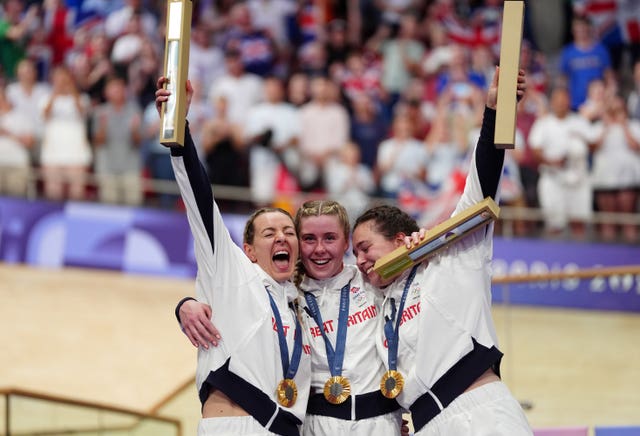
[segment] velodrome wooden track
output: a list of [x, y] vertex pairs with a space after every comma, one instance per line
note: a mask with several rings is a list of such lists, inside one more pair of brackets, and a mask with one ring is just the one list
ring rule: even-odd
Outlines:
[[[0, 263], [0, 388], [15, 387], [123, 407], [148, 412], [168, 395], [193, 377], [196, 351], [179, 332], [173, 313], [174, 304], [181, 297], [192, 293], [193, 281], [128, 275], [112, 272], [73, 269], [59, 270], [37, 269]], [[529, 402], [534, 406], [526, 412], [532, 426], [593, 425], [640, 424], [640, 315], [627, 313], [495, 306], [494, 315], [502, 349], [506, 354], [503, 365], [503, 377], [520, 402]], [[189, 388], [176, 402], [162, 411], [183, 420], [185, 435], [194, 434], [197, 403], [194, 389]]]

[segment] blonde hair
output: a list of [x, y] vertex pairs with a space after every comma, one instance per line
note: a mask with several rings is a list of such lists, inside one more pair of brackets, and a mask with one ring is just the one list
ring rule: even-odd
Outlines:
[[[302, 219], [308, 217], [314, 217], [326, 215], [337, 217], [342, 228], [346, 240], [349, 240], [350, 230], [350, 223], [347, 211], [340, 203], [332, 200], [310, 200], [303, 203], [297, 210], [294, 220], [295, 229], [297, 234], [300, 235], [300, 231]], [[299, 288], [306, 272], [300, 256], [297, 261], [293, 279], [294, 284]]]

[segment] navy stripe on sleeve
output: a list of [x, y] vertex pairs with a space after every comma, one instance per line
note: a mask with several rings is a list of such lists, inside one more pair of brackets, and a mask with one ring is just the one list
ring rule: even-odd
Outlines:
[[185, 142], [184, 147], [171, 147], [171, 156], [182, 156], [189, 180], [197, 205], [199, 213], [206, 230], [211, 243], [212, 250], [214, 249], [213, 238], [213, 210], [214, 200], [210, 181], [206, 171], [199, 159], [193, 140], [190, 134], [188, 121], [185, 130]]
[[489, 196], [495, 199], [502, 171], [504, 160], [505, 150], [496, 148], [494, 142], [496, 111], [487, 107], [485, 107], [480, 135], [476, 149], [475, 159], [478, 177], [484, 198]]

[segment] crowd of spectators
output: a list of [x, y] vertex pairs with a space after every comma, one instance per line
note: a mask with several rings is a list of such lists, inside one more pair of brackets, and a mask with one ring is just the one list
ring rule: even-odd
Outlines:
[[[463, 188], [465, 162], [476, 140], [484, 106], [484, 94], [498, 64], [502, 0], [357, 0], [335, 1], [293, 0], [195, 0], [188, 73], [195, 92], [189, 113], [190, 129], [213, 184], [246, 187], [246, 202], [220, 202], [227, 211], [269, 204], [286, 205], [293, 194], [326, 195], [344, 203], [354, 217], [376, 197], [396, 201], [426, 225], [445, 219]], [[138, 205], [150, 200], [165, 208], [179, 207], [176, 195], [147, 193], [144, 180], [173, 180], [168, 153], [158, 142], [159, 121], [154, 104], [155, 81], [162, 71], [166, 1], [134, 0], [94, 1], [83, 0], [3, 1], [0, 17], [0, 195], [25, 195], [34, 173], [39, 174], [38, 190], [48, 199], [94, 199], [105, 202]], [[541, 207], [549, 236], [567, 232], [584, 238], [585, 224], [595, 211], [639, 213], [640, 165], [640, 6], [632, 1], [573, 0], [566, 19], [570, 34], [556, 57], [540, 50], [527, 19], [520, 66], [527, 72], [528, 90], [518, 107], [516, 149], [507, 153], [501, 192], [503, 205]], [[637, 225], [600, 224], [598, 234], [603, 240], [637, 242]], [[534, 230], [524, 221], [515, 229], [523, 234]]]

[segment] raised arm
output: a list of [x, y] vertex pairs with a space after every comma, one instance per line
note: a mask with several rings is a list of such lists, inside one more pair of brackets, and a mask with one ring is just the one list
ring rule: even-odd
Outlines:
[[[480, 135], [471, 161], [463, 195], [457, 206], [455, 213], [467, 208], [489, 196], [496, 199], [498, 186], [502, 172], [505, 150], [496, 148], [494, 142], [498, 82], [499, 78], [499, 68], [497, 68], [488, 90]], [[525, 74], [523, 70], [519, 71], [517, 94], [519, 99], [523, 96], [526, 86]]]
[[[187, 122], [184, 146], [170, 146], [172, 167], [187, 211], [189, 223], [195, 246], [194, 251], [198, 268], [196, 284], [198, 301], [214, 306], [214, 294], [216, 298], [215, 306], [229, 308], [229, 304], [238, 304], [232, 288], [236, 281], [240, 265], [247, 265], [249, 261], [239, 247], [233, 242], [215, 202], [209, 178], [199, 159]], [[162, 88], [166, 79], [162, 77], [157, 81], [156, 106], [160, 111], [162, 103], [166, 101], [171, 92]], [[187, 99], [189, 103], [193, 90], [189, 82], [187, 82]], [[224, 313], [218, 314], [224, 318]]]

